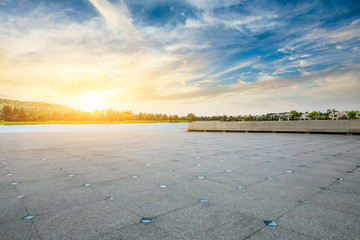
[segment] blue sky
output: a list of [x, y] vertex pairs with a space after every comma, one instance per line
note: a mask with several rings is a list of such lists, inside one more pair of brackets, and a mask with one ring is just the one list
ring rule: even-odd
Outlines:
[[0, 97], [13, 99], [43, 101], [64, 104], [80, 109], [91, 110], [95, 108], [112, 107], [116, 109], [131, 109], [136, 112], [160, 112], [170, 114], [183, 114], [194, 111], [197, 115], [232, 114], [257, 114], [270, 112], [324, 110], [331, 108], [342, 110], [359, 110], [360, 90], [360, 4], [356, 1], [278, 1], [198, 0], [176, 1], [154, 0], [145, 1], [135, 0], [122, 1], [114, 0], [40, 1], [32, 0], [2, 0], [0, 6]]

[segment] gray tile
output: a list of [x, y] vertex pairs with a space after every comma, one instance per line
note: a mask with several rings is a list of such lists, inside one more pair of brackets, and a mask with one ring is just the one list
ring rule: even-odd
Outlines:
[[225, 171], [224, 169], [219, 169], [208, 167], [197, 167], [196, 165], [193, 167], [183, 168], [176, 171], [187, 175], [196, 177], [201, 175], [202, 176], [207, 176], [215, 174], [217, 174], [221, 173]]
[[360, 190], [359, 183], [355, 182], [347, 181], [347, 179], [343, 177], [343, 181], [337, 181], [332, 185], [328, 187], [330, 190], [335, 191], [341, 193], [346, 193], [360, 195]]
[[215, 197], [215, 200], [230, 210], [234, 210], [255, 218], [266, 220], [271, 219], [275, 219], [279, 217], [296, 206], [297, 206], [297, 202], [287, 198], [277, 196], [255, 191], [250, 188], [246, 189], [239, 189], [230, 193], [222, 195]]
[[232, 170], [232, 172], [230, 173], [225, 173], [208, 176], [207, 179], [213, 181], [221, 183], [226, 183], [224, 184], [235, 186], [235, 187], [239, 185], [246, 186], [259, 182], [264, 180], [264, 176], [255, 175], [251, 174], [246, 171], [247, 168], [242, 171], [236, 170]]
[[314, 238], [327, 239], [356, 239], [360, 234], [360, 230], [359, 225], [360, 217], [316, 206], [311, 205], [300, 205], [295, 209], [279, 219], [277, 221], [278, 224], [286, 228]]
[[26, 239], [32, 239], [36, 240], [38, 239], [40, 240], [40, 237], [38, 235], [35, 227], [31, 220], [17, 220], [10, 222], [0, 223], [0, 235], [2, 240]]
[[27, 207], [30, 212], [38, 214], [42, 214], [51, 211], [59, 212], [59, 211], [76, 206], [80, 206], [86, 204], [98, 201], [104, 200], [104, 196], [97, 191], [89, 187], [84, 187], [80, 186], [82, 187], [77, 187], [59, 190], [47, 192], [43, 192], [26, 195], [23, 200]]
[[10, 177], [6, 175], [9, 173], [7, 171], [3, 171], [3, 173], [0, 173], [1, 174], [0, 177], [0, 185], [4, 185], [10, 183], [12, 181]]
[[153, 217], [182, 208], [186, 206], [198, 203], [199, 199], [197, 198], [191, 197], [167, 188], [166, 189], [156, 188], [157, 189], [148, 190], [140, 192], [137, 192], [120, 196], [119, 199], [131, 210], [141, 216], [146, 216]]
[[235, 187], [224, 184], [211, 181], [207, 180], [206, 176], [204, 179], [202, 179], [194, 178], [194, 180], [186, 182], [179, 183], [169, 187], [170, 188], [175, 191], [184, 193], [185, 194], [195, 197], [200, 198], [209, 198], [220, 195], [224, 194], [235, 189]]
[[85, 162], [75, 167], [72, 167], [66, 164], [60, 164], [57, 166], [64, 168], [64, 172], [66, 172], [74, 174], [95, 173], [93, 172], [103, 172], [109, 170], [107, 167], [99, 165], [86, 164], [86, 162]]
[[92, 185], [93, 188], [103, 193], [104, 195], [109, 196], [121, 196], [126, 195], [130, 193], [143, 191], [159, 187], [156, 183], [152, 183], [144, 179], [140, 176], [137, 177], [139, 178], [132, 178], [130, 175], [129, 178], [120, 180], [106, 182]]
[[170, 232], [174, 235], [181, 239], [240, 239], [245, 237], [256, 231], [262, 227], [261, 221], [252, 218], [226, 209], [216, 204], [211, 203], [205, 204], [198, 203], [198, 204], [160, 216], [154, 219], [154, 224], [161, 228]]
[[311, 186], [306, 186], [299, 184], [291, 183], [291, 184], [281, 181], [280, 181], [276, 178], [272, 179], [274, 180], [269, 181], [265, 181], [255, 184], [248, 188], [250, 191], [250, 189], [258, 192], [264, 193], [282, 198], [287, 198], [285, 199], [296, 201], [300, 199], [306, 199], [311, 196], [319, 192], [321, 190], [317, 187]]
[[288, 183], [300, 186], [319, 187], [323, 186], [327, 186], [333, 182], [334, 182], [335, 178], [336, 177], [330, 176], [324, 176], [318, 175], [315, 173], [311, 174], [305, 171], [304, 172], [296, 171], [291, 174], [284, 174], [276, 177], [276, 180], [281, 181], [285, 183]]
[[91, 240], [115, 240], [113, 239], [122, 240], [136, 240], [140, 239], [147, 240], [159, 239], [168, 240], [180, 240], [169, 232], [165, 230], [160, 228], [153, 224], [147, 224], [137, 223], [120, 229], [97, 236]]
[[313, 238], [304, 235], [284, 228], [279, 226], [275, 226], [277, 227], [266, 227], [262, 229], [261, 230], [250, 237], [249, 240], [275, 240], [273, 239], [280, 240], [286, 240], [290, 239], [303, 240], [309, 240], [316, 239], [318, 238]]
[[51, 169], [52, 170], [47, 169], [45, 170], [41, 168], [36, 168], [36, 170], [34, 171], [24, 171], [16, 173], [12, 176], [12, 179], [14, 179], [14, 181], [25, 182], [31, 181], [44, 180], [56, 177], [60, 177], [62, 176], [62, 172], [57, 170]]
[[43, 239], [88, 239], [107, 232], [135, 223], [139, 221], [139, 217], [125, 208], [123, 205], [115, 201], [102, 201], [91, 204], [85, 205], [79, 207], [72, 208], [56, 213], [52, 213], [40, 215], [33, 220], [40, 234]]
[[70, 178], [66, 176], [61, 176], [63, 177], [52, 178], [40, 180], [31, 181], [27, 182], [20, 182], [17, 186], [17, 188], [22, 195], [27, 195], [32, 193], [43, 192], [52, 191], [60, 189], [71, 188], [71, 187], [80, 186], [82, 183], [78, 180], [74, 178]]
[[74, 173], [71, 174], [75, 174], [76, 178], [82, 181], [82, 182], [93, 183], [100, 183], [108, 181], [119, 180], [124, 179], [129, 177], [129, 175], [121, 172], [122, 171], [116, 170], [108, 170], [106, 171], [96, 171], [89, 173], [82, 173], [78, 174]]
[[0, 201], [4, 198], [8, 199], [11, 198], [15, 197], [19, 194], [18, 193], [16, 186], [11, 185], [12, 180], [10, 180], [6, 183], [0, 184]]
[[136, 174], [140, 176], [144, 179], [157, 184], [165, 184], [169, 185], [177, 183], [179, 183], [184, 182], [195, 179], [191, 176], [189, 176], [182, 173], [178, 172], [178, 170], [169, 171], [169, 169], [162, 169], [149, 173], [136, 172]]
[[329, 190], [331, 191], [321, 191], [321, 192], [310, 199], [310, 203], [318, 206], [328, 208], [342, 212], [353, 214], [360, 216], [360, 195], [341, 192], [337, 192], [333, 191]]
[[28, 214], [24, 205], [22, 202], [22, 199], [18, 199], [14, 197], [8, 198], [2, 198], [0, 201], [1, 210], [0, 213], [0, 223], [5, 223], [11, 221], [20, 220], [20, 219]]

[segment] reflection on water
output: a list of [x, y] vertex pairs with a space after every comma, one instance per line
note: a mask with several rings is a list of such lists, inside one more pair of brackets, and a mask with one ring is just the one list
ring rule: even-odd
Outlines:
[[72, 132], [95, 131], [112, 131], [135, 130], [176, 130], [187, 129], [190, 125], [187, 123], [137, 123], [135, 124], [63, 124], [25, 125], [0, 125], [0, 133], [5, 133], [28, 132]]

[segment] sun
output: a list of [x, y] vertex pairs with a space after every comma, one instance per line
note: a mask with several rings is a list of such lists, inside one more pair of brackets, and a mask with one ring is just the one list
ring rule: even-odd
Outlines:
[[94, 91], [88, 91], [90, 92], [86, 92], [80, 97], [79, 102], [79, 108], [83, 111], [92, 112], [96, 110], [106, 109], [107, 105], [104, 98], [105, 98], [106, 94], [105, 93], [101, 93]]

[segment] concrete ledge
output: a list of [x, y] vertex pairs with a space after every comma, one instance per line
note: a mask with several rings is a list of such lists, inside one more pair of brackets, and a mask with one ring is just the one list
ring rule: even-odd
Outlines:
[[316, 120], [314, 121], [265, 121], [243, 122], [194, 122], [190, 123], [188, 131], [196, 131], [219, 132], [252, 132], [275, 133], [312, 133], [345, 134], [349, 135], [356, 134], [360, 134], [360, 120], [340, 120], [336, 121], [328, 120]]

